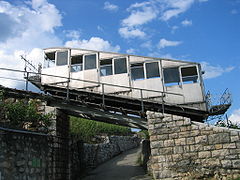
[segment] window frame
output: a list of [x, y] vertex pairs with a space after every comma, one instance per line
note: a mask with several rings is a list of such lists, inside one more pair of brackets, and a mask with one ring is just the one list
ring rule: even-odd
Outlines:
[[[181, 77], [182, 79], [180, 71], [180, 66], [171, 66], [169, 67], [165, 67], [162, 69], [163, 73], [163, 79], [164, 85], [165, 87], [176, 86], [181, 86], [182, 85], [182, 81]], [[179, 78], [179, 82], [172, 82], [166, 83], [164, 71], [166, 70], [164, 69], [177, 69], [178, 71]]]
[[[112, 58], [112, 64], [113, 70], [112, 68], [113, 75], [127, 74], [126, 73], [128, 74], [129, 70], [128, 69], [129, 65], [128, 64], [128, 57], [124, 56], [122, 57], [116, 57]], [[115, 60], [117, 60], [118, 59], [125, 59], [126, 61], [126, 71], [127, 72], [121, 73], [116, 74], [115, 71]]]
[[[137, 62], [135, 63], [130, 64], [130, 71], [131, 77], [131, 81], [135, 81], [144, 80], [146, 79], [145, 68], [145, 64], [144, 66], [145, 63], [144, 62], [138, 63]], [[143, 74], [143, 78], [139, 79], [133, 79], [132, 72], [132, 65], [137, 65], [138, 64], [142, 64]]]
[[[69, 54], [70, 54], [69, 50], [56, 50], [55, 55], [55, 65], [56, 67], [61, 66], [68, 66], [69, 64]], [[67, 52], [67, 64], [63, 65], [57, 65], [57, 60], [58, 62], [57, 57], [57, 53], [60, 52]]]
[[[114, 75], [113, 69], [114, 71], [113, 66], [113, 58], [106, 58], [108, 59], [103, 59], [99, 60], [99, 73], [100, 77], [110, 76]], [[105, 66], [110, 66], [110, 64], [108, 65], [101, 65], [101, 61], [105, 61], [103, 60], [111, 60], [111, 68], [112, 74], [102, 76], [101, 73], [101, 68], [102, 66], [107, 67]]]
[[[83, 71], [91, 70], [95, 70], [93, 69], [97, 70], [98, 68], [98, 53], [89, 53], [87, 54], [83, 54]], [[91, 69], [85, 69], [86, 60], [86, 56], [90, 56], [88, 55], [95, 55], [96, 57], [96, 62], [95, 60], [96, 64], [96, 67]]]
[[[161, 72], [160, 61], [150, 61], [148, 62], [144, 62], [144, 74], [145, 78], [143, 79], [147, 79], [145, 80], [150, 79], [161, 78]], [[152, 77], [148, 78], [147, 75], [147, 64], [151, 64], [149, 63], [157, 63], [158, 65], [159, 76], [157, 77]]]
[[[199, 83], [200, 82], [200, 78], [198, 66], [196, 65], [189, 65], [185, 66], [180, 66], [179, 68], [180, 76], [181, 80], [180, 78], [182, 85], [185, 84], [192, 84]], [[196, 82], [190, 81], [183, 81], [182, 70], [182, 68], [190, 68], [191, 67], [195, 67], [197, 72], [197, 73], [198, 74], [193, 76], [197, 76], [197, 81]], [[194, 77], [192, 76], [185, 76], [188, 77]]]
[[[76, 54], [72, 56], [69, 57], [71, 57], [70, 60], [70, 71], [71, 73], [75, 73], [83, 71], [83, 66], [84, 68], [83, 63], [84, 59], [83, 54]], [[74, 56], [82, 56], [82, 63], [80, 63], [72, 64], [72, 57], [76, 57]], [[81, 65], [82, 67], [80, 71], [72, 71], [72, 67], [74, 66], [78, 66]]]

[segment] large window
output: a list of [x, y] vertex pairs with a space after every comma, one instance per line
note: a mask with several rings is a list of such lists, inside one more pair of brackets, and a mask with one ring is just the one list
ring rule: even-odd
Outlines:
[[148, 63], [144, 64], [146, 65], [146, 73], [147, 79], [151, 78], [155, 78], [160, 77], [159, 67], [158, 62], [151, 62], [153, 63]]
[[87, 70], [92, 69], [96, 69], [96, 54], [92, 54], [94, 55], [86, 55], [85, 58], [85, 68], [83, 69]]
[[56, 65], [58, 66], [67, 65], [68, 63], [68, 51], [58, 51], [56, 54], [57, 58], [57, 62]]
[[104, 59], [106, 60], [101, 60], [100, 63], [100, 76], [106, 76], [114, 74], [112, 72], [112, 59]]
[[173, 67], [175, 68], [166, 68], [163, 70], [164, 78], [165, 85], [170, 86], [175, 85], [180, 83], [180, 78], [179, 71], [178, 67]]
[[190, 67], [183, 67], [181, 68], [182, 82], [185, 83], [196, 83], [198, 79], [198, 75], [196, 66], [192, 66]]
[[77, 56], [72, 56], [71, 59], [71, 72], [78, 72], [83, 70], [83, 56], [81, 55], [75, 55]]
[[139, 63], [137, 64], [132, 64], [131, 67], [131, 76], [132, 80], [139, 80], [144, 79], [144, 72], [143, 63]]
[[126, 58], [121, 58], [117, 59], [114, 59], [114, 70], [115, 74], [118, 74], [127, 73], [127, 69]]

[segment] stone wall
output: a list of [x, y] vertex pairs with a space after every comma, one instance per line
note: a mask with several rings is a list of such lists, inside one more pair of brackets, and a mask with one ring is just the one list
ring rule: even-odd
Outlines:
[[138, 137], [134, 136], [133, 137], [129, 136], [109, 136], [111, 137], [107, 137], [104, 143], [96, 144], [85, 144], [84, 142], [83, 151], [84, 157], [83, 162], [86, 166], [87, 167], [95, 167], [100, 164], [125, 151], [139, 146], [140, 140]]
[[51, 179], [49, 176], [49, 166], [52, 166], [49, 162], [49, 155], [48, 140], [47, 136], [29, 135], [29, 134], [9, 132], [0, 130], [0, 180], [25, 180], [29, 179], [42, 180], [46, 180]]
[[151, 145], [151, 169], [155, 179], [206, 179], [210, 178], [217, 179], [228, 179], [240, 177], [240, 131], [233, 129], [210, 126], [209, 125], [192, 121], [190, 119], [177, 116], [167, 115], [162, 116], [160, 113], [148, 112], [147, 114], [148, 118], [149, 130]]

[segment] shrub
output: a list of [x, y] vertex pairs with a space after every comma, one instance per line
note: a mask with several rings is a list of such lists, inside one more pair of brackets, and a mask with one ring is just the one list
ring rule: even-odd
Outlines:
[[86, 142], [91, 142], [93, 137], [104, 134], [107, 135], [121, 135], [126, 136], [124, 135], [129, 135], [132, 133], [130, 128], [117, 125], [110, 124], [102, 122], [99, 122], [91, 120], [84, 119], [82, 118], [70, 117], [70, 133], [73, 135], [77, 135], [79, 138], [80, 139]]

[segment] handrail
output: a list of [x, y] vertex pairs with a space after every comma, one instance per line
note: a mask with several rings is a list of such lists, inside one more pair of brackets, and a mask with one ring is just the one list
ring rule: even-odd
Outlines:
[[79, 81], [86, 82], [99, 85], [105, 84], [103, 85], [106, 86], [104, 85], [108, 86], [119, 87], [129, 89], [139, 90], [150, 92], [160, 93], [165, 94], [169, 94], [181, 96], [185, 96], [182, 94], [170, 92], [166, 92], [154, 90], [147, 89], [141, 88], [132, 87], [128, 86], [119, 85], [107, 83], [98, 82], [89, 80], [85, 80], [81, 79], [72, 78], [61, 76], [52, 75], [39, 73], [26, 71], [13, 69], [5, 68], [0, 68], [0, 70], [12, 71], [17, 72], [33, 74], [37, 75], [53, 77], [59, 78], [63, 78], [67, 80], [70, 79], [70, 80], [74, 80]]

